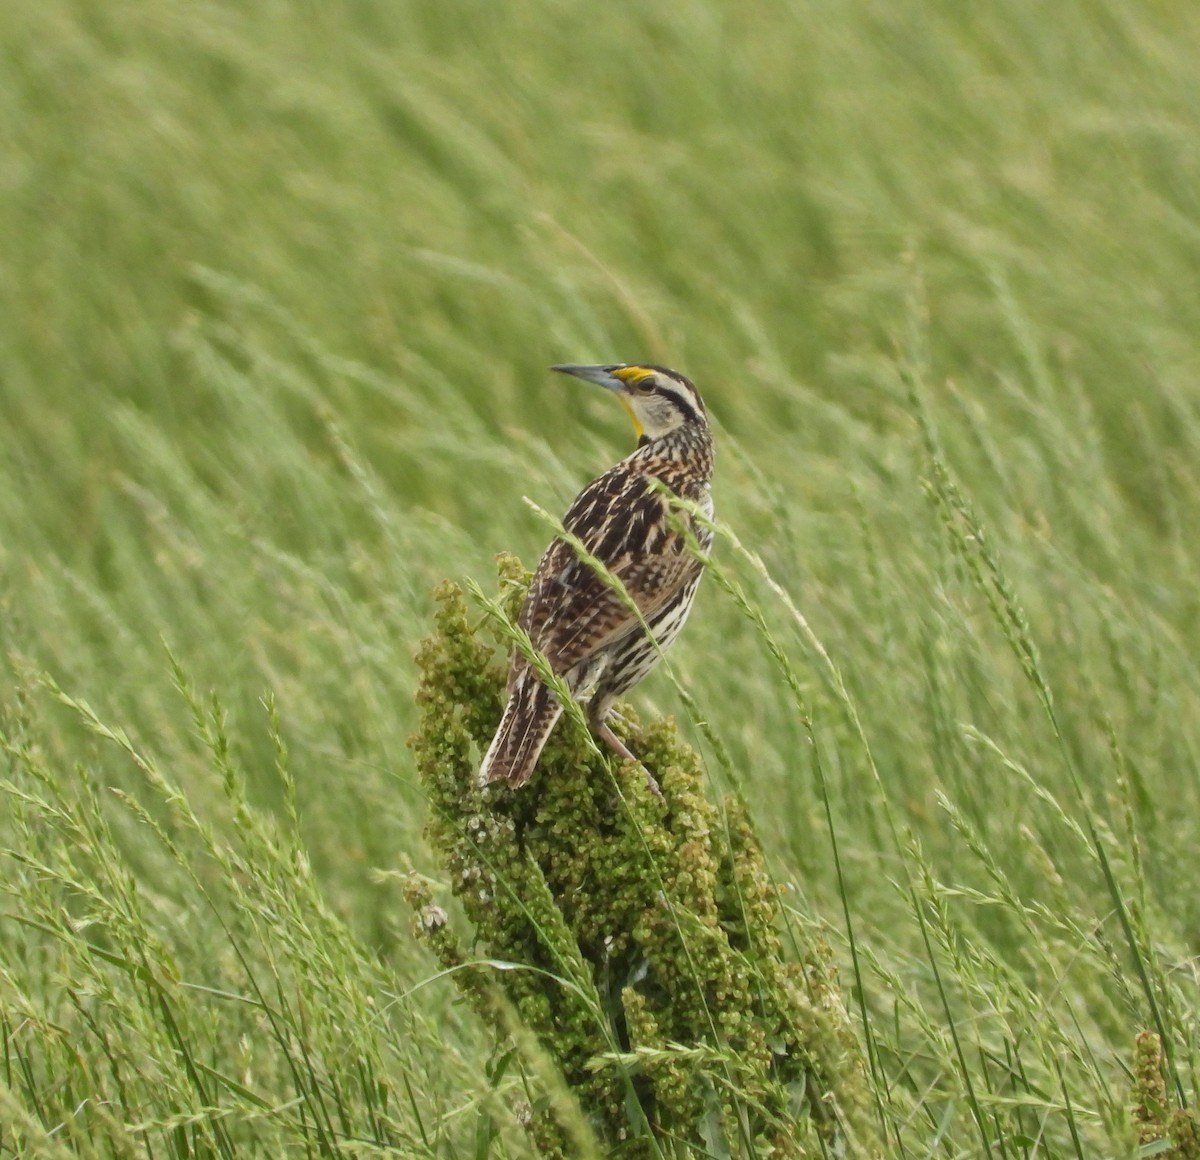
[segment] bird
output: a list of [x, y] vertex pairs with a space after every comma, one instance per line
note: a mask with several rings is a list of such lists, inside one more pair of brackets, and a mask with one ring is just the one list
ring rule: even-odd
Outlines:
[[[704, 404], [694, 384], [682, 373], [653, 364], [561, 365], [549, 369], [613, 391], [632, 419], [638, 444], [630, 454], [583, 488], [564, 515], [562, 529], [626, 588], [626, 599], [562, 536], [553, 540], [537, 565], [516, 622], [576, 700], [587, 703], [591, 731], [621, 759], [638, 760], [609, 724], [615, 701], [643, 679], [656, 665], [686, 622], [703, 572], [703, 561], [688, 545], [687, 527], [704, 557], [711, 547], [713, 437]], [[508, 673], [506, 709], [478, 770], [480, 787], [499, 782], [516, 789], [528, 781], [564, 707], [553, 689], [543, 681], [528, 656], [518, 646], [513, 652]], [[671, 504], [671, 494], [694, 504], [704, 519]], [[661, 792], [651, 772], [645, 769], [650, 789]]]

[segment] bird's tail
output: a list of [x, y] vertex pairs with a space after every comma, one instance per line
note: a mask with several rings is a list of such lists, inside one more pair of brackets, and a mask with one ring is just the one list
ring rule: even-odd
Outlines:
[[530, 677], [513, 689], [501, 722], [481, 764], [479, 779], [481, 786], [504, 780], [513, 788], [519, 787], [529, 779], [554, 726], [562, 712], [562, 706], [553, 692], [539, 681]]

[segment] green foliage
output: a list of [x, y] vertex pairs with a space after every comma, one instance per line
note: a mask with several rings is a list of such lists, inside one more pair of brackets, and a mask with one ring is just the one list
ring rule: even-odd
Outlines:
[[[781, 895], [787, 958], [826, 942], [847, 995], [886, 1156], [1121, 1157], [1177, 1146], [1170, 1134], [1139, 1143], [1129, 1052], [1143, 1031], [1158, 1037], [1168, 1122], [1196, 1107], [1200, 892], [1200, 394], [1198, 5], [1136, 0], [786, 3], [362, 0], [7, 0], [0, 4], [0, 640], [0, 1156], [188, 1157], [236, 1147], [238, 1155], [402, 1154], [524, 1159], [535, 1146], [508, 1109], [535, 1088], [583, 1156], [590, 1127], [505, 1007], [508, 1061], [412, 935], [396, 875], [446, 876], [421, 834], [429, 807], [406, 742], [417, 726], [415, 647], [429, 631], [429, 590], [444, 577], [486, 577], [501, 549], [533, 559], [549, 532], [521, 497], [552, 513], [631, 445], [612, 401], [543, 371], [552, 362], [648, 358], [684, 369], [700, 385], [717, 429], [717, 543], [689, 628], [633, 701], [647, 722], [672, 713], [713, 789], [744, 802]], [[652, 833], [655, 806], [617, 769], [629, 807]]]
[[[46, 757], [29, 713], [14, 713], [0, 725], [5, 764], [1, 784], [21, 846], [9, 849], [3, 890], [6, 963], [0, 978], [0, 1029], [4, 1036], [0, 1118], [0, 1155], [154, 1155], [234, 1157], [318, 1148], [326, 1156], [360, 1155], [363, 1151], [435, 1152], [442, 1135], [428, 1088], [414, 1091], [407, 1077], [437, 1068], [461, 1075], [434, 1024], [405, 999], [387, 1001], [393, 980], [327, 903], [295, 831], [295, 813], [284, 823], [251, 807], [218, 700], [202, 702], [176, 667], [176, 678], [226, 807], [221, 828], [196, 813], [188, 794], [124, 730], [104, 723], [91, 707], [50, 685], [49, 692], [101, 743], [114, 749], [141, 778], [145, 795], [104, 789], [92, 767], [65, 773]], [[268, 706], [278, 774], [291, 796], [294, 786], [278, 719]]]
[[[688, 1145], [730, 1155], [821, 1155], [852, 1140], [856, 1155], [869, 1152], [868, 1096], [854, 1038], [837, 990], [827, 952], [809, 949], [802, 961], [784, 962], [778, 895], [746, 816], [731, 799], [718, 809], [705, 798], [700, 763], [669, 722], [659, 721], [639, 735], [640, 754], [662, 786], [656, 798], [636, 762], [613, 767], [587, 740], [586, 726], [570, 717], [545, 752], [534, 787], [520, 793], [477, 786], [477, 763], [499, 721], [506, 671], [472, 625], [461, 589], [448, 585], [440, 589], [436, 632], [419, 651], [421, 719], [413, 749], [432, 806], [426, 833], [472, 926], [474, 943], [488, 961], [472, 964], [445, 931], [445, 918], [421, 887], [410, 887], [419, 932], [498, 1035], [497, 1051], [509, 1050], [511, 1040], [502, 1013], [509, 1004], [557, 1066], [601, 1138], [611, 1146], [642, 1137], [641, 1156]], [[547, 1152], [567, 1155], [567, 1137], [558, 1138], [536, 1110], [531, 1121]], [[520, 567], [511, 557], [501, 565], [511, 600], [524, 590]], [[490, 635], [504, 658], [507, 633], [492, 622]]]
[[1170, 1160], [1193, 1160], [1200, 1155], [1200, 1127], [1194, 1110], [1190, 1108], [1171, 1108], [1172, 1101], [1164, 1075], [1164, 1062], [1161, 1039], [1153, 1032], [1145, 1031], [1137, 1036], [1134, 1055], [1132, 1098], [1132, 1113], [1139, 1146], [1138, 1157], [1156, 1155], [1166, 1157]]

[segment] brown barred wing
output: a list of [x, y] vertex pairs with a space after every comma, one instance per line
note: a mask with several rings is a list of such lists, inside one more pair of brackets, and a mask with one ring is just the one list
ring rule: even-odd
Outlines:
[[[667, 525], [665, 501], [645, 476], [621, 465], [591, 483], [579, 496], [564, 519], [564, 527], [623, 584], [646, 620], [696, 578], [701, 566], [688, 552], [684, 539]], [[565, 540], [555, 539], [536, 570], [519, 622], [558, 674], [564, 674], [612, 642], [639, 628], [639, 620], [615, 591]]]

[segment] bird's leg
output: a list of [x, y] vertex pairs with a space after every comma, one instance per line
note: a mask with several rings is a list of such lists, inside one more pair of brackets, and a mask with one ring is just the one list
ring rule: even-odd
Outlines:
[[663, 795], [659, 784], [645, 764], [636, 756], [614, 732], [608, 722], [607, 717], [603, 719], [593, 719], [593, 728], [598, 737], [602, 740], [622, 759], [634, 761], [641, 765], [647, 779], [648, 786], [652, 793], [661, 799]]

